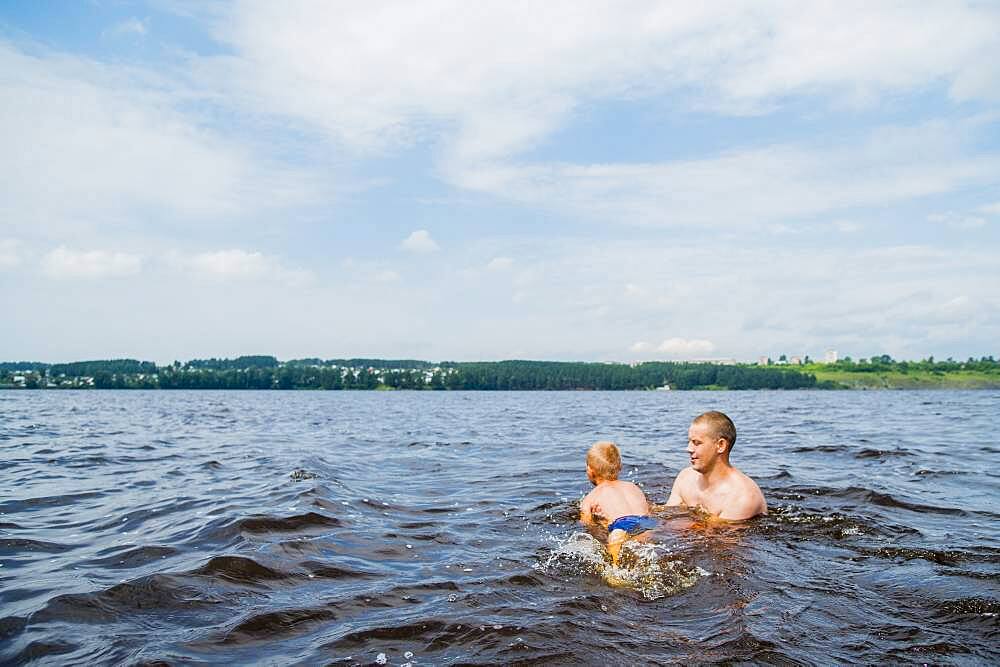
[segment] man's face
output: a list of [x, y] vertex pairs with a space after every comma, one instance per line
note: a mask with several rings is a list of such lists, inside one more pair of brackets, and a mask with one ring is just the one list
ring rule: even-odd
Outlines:
[[687, 450], [689, 454], [692, 467], [699, 473], [703, 473], [712, 468], [719, 455], [724, 451], [726, 446], [725, 441], [714, 434], [709, 425], [701, 423], [693, 423], [689, 429], [689, 438]]

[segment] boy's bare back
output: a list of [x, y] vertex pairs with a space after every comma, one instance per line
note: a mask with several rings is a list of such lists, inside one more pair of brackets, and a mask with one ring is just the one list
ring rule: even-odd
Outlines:
[[645, 495], [641, 488], [631, 482], [619, 480], [609, 480], [600, 482], [581, 502], [581, 521], [585, 523], [597, 522], [605, 526], [621, 517], [630, 515], [641, 516], [649, 515], [650, 509]]

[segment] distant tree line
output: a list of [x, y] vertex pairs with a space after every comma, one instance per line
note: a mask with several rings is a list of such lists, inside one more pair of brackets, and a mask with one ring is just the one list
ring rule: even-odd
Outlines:
[[[299, 359], [283, 362], [272, 356], [256, 355], [225, 359], [199, 359], [159, 366], [149, 361], [121, 359], [49, 364], [38, 362], [0, 362], [0, 386], [32, 388], [79, 387], [134, 389], [306, 389], [331, 390], [414, 389], [445, 390], [637, 390], [661, 388], [679, 389], [779, 389], [834, 388], [832, 383], [820, 382], [806, 369], [704, 363], [652, 362], [636, 364], [534, 361], [468, 362], [430, 362], [414, 360], [346, 359]], [[1000, 363], [991, 356], [964, 361], [947, 360], [895, 361], [885, 354], [855, 361], [848, 357], [823, 367], [859, 373], [894, 371], [944, 373], [967, 370], [1000, 374]]]
[[992, 356], [984, 356], [978, 359], [970, 357], [965, 361], [959, 361], [949, 357], [945, 360], [937, 360], [932, 356], [919, 361], [899, 361], [892, 359], [890, 355], [884, 354], [855, 360], [848, 356], [834, 363], [825, 365], [829, 368], [851, 372], [866, 373], [898, 372], [902, 373], [915, 372], [927, 372], [940, 374], [961, 371], [974, 371], [992, 373], [1000, 372], [1000, 362]]
[[814, 375], [795, 371], [743, 366], [700, 363], [649, 362], [635, 365], [567, 362], [505, 361], [460, 363], [455, 365], [455, 373], [446, 379], [446, 388], [493, 390], [566, 390], [581, 389], [604, 390], [630, 390], [666, 387], [673, 389], [720, 388], [733, 389], [795, 389], [815, 387], [817, 383]]
[[177, 368], [219, 370], [239, 370], [253, 368], [261, 369], [266, 368], [274, 369], [283, 366], [298, 366], [315, 367], [334, 366], [360, 368], [397, 369], [429, 369], [436, 366], [431, 362], [416, 360], [390, 360], [362, 358], [323, 360], [319, 358], [309, 358], [297, 359], [281, 362], [274, 356], [256, 355], [238, 357], [233, 359], [195, 359], [184, 363], [174, 362], [173, 366]]
[[139, 361], [132, 359], [116, 359], [104, 361], [85, 361], [51, 365], [48, 369], [48, 376], [55, 376], [63, 375], [72, 377], [91, 376], [104, 373], [109, 374], [156, 374], [158, 369], [155, 363], [148, 361]]
[[285, 365], [279, 368], [254, 368], [222, 370], [218, 371], [198, 369], [164, 369], [159, 375], [159, 387], [165, 389], [307, 389], [340, 390], [344, 389], [367, 390], [382, 388], [408, 389], [445, 388], [441, 370], [427, 380], [424, 370], [408, 369], [396, 372], [382, 372], [391, 369], [379, 369], [371, 367], [318, 367]]
[[525, 361], [435, 363], [413, 360], [348, 359], [300, 359], [282, 363], [272, 356], [245, 356], [232, 359], [199, 359], [157, 367], [153, 362], [128, 359], [51, 364], [7, 363], [0, 372], [0, 384], [10, 385], [14, 372], [29, 373], [22, 386], [166, 389], [313, 389], [334, 390], [353, 389], [510, 390], [633, 390], [663, 387], [674, 389], [714, 388], [741, 389], [792, 389], [817, 387], [814, 375], [792, 370], [729, 365], [654, 362], [638, 364]]
[[51, 364], [40, 362], [22, 361], [16, 362], [0, 362], [0, 373], [5, 372], [27, 371], [44, 372], [51, 366]]
[[156, 364], [149, 361], [140, 361], [133, 359], [114, 359], [108, 360], [85, 361], [53, 364], [40, 362], [0, 362], [0, 372], [36, 371], [51, 376], [57, 376], [62, 375], [71, 377], [90, 376], [100, 372], [133, 374], [148, 373], [156, 374], [157, 370]]

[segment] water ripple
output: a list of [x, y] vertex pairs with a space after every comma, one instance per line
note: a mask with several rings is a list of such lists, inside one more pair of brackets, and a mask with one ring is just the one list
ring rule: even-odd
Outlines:
[[[0, 663], [195, 664], [386, 664], [907, 663], [983, 664], [1000, 662], [1000, 520], [994, 446], [973, 444], [994, 426], [1000, 395], [994, 392], [463, 393], [459, 392], [11, 392], [0, 393], [0, 489]], [[772, 513], [745, 526], [716, 525], [683, 510], [663, 509], [653, 542], [626, 547], [621, 566], [611, 564], [601, 544], [577, 525], [577, 503], [588, 487], [582, 466], [586, 447], [597, 438], [617, 440], [626, 458], [622, 476], [641, 483], [654, 502], [665, 503], [675, 473], [685, 465], [687, 421], [708, 408], [732, 415], [741, 433], [733, 460], [761, 483]]]

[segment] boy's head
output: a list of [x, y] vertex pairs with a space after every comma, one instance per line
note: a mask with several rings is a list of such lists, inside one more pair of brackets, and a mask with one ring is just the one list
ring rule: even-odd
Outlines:
[[596, 484], [602, 481], [609, 481], [616, 480], [621, 468], [621, 462], [619, 450], [613, 442], [601, 441], [593, 444], [588, 451], [586, 460], [588, 477], [592, 483]]

